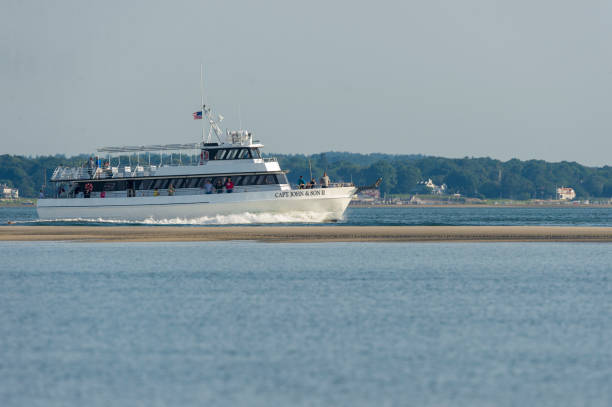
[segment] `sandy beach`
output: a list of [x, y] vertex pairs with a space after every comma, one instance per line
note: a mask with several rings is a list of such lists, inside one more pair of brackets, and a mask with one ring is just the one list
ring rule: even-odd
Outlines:
[[117, 226], [101, 227], [74, 226], [1, 226], [0, 231], [0, 241], [71, 241], [122, 242], [222, 241], [237, 240], [247, 240], [269, 242], [411, 242], [466, 241], [523, 241], [612, 242], [612, 227], [554, 227], [532, 226], [252, 226], [218, 227]]

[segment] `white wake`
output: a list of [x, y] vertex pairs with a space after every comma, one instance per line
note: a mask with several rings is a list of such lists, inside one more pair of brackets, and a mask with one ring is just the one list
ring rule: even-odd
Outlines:
[[55, 223], [59, 222], [64, 223], [96, 223], [119, 224], [173, 225], [234, 225], [265, 224], [300, 223], [320, 223], [329, 222], [336, 219], [333, 213], [311, 212], [295, 211], [297, 212], [277, 213], [253, 213], [247, 212], [239, 214], [207, 216], [191, 218], [181, 218], [157, 219], [151, 218], [136, 220], [121, 220], [98, 218], [73, 218], [49, 220], [32, 220], [19, 223], [35, 223], [44, 222]]
[[147, 219], [141, 223], [155, 225], [224, 225], [247, 224], [295, 223], [320, 223], [330, 221], [332, 213], [311, 212], [279, 213], [251, 213], [247, 212], [240, 214], [208, 216], [193, 218], [153, 219]]

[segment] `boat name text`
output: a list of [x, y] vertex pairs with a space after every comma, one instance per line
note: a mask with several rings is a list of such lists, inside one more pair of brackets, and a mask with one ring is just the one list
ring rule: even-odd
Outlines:
[[278, 198], [303, 197], [301, 196], [320, 196], [325, 195], [325, 191], [323, 190], [315, 190], [309, 191], [305, 190], [307, 191], [291, 191], [279, 192], [275, 193], [275, 197]]

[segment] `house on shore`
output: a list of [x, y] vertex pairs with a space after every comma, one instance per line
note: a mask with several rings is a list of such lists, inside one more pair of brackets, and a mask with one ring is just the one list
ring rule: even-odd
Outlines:
[[438, 185], [434, 184], [432, 180], [428, 179], [427, 181], [422, 181], [418, 182], [416, 188], [412, 191], [413, 193], [424, 194], [438, 195], [442, 195], [446, 194], [446, 184]]
[[565, 187], [561, 187], [556, 189], [558, 199], [561, 200], [571, 200], [575, 198], [576, 194], [573, 188]]
[[19, 192], [17, 188], [12, 188], [6, 185], [7, 184], [3, 184], [1, 185], [0, 186], [0, 198], [3, 199], [18, 199], [19, 197]]

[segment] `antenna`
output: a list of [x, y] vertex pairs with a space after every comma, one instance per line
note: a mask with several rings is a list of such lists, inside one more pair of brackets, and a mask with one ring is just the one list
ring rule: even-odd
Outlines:
[[239, 123], [239, 129], [242, 130], [242, 126], [241, 111], [241, 106], [239, 103], [238, 107]]
[[[200, 80], [201, 100], [201, 112], [204, 117], [205, 111], [204, 113], [205, 106], [204, 101], [204, 93], [203, 72], [203, 64], [201, 64], [200, 69]], [[205, 137], [204, 118], [203, 116], [202, 118], [202, 141], [205, 142]]]
[[310, 172], [310, 178], [312, 181], [313, 177], [312, 172], [312, 168], [310, 159], [308, 159]]
[[[213, 130], [215, 134], [221, 144], [221, 137], [222, 132], [219, 126], [213, 117], [213, 113], [210, 107], [207, 107], [205, 103], [204, 91], [203, 70], [203, 66], [201, 63], [200, 76], [201, 101], [202, 127], [202, 134], [203, 142], [210, 142], [212, 137], [211, 138]], [[207, 118], [210, 125], [208, 136], [209, 137], [205, 137], [204, 118]], [[220, 114], [217, 120], [220, 122], [224, 119]]]

